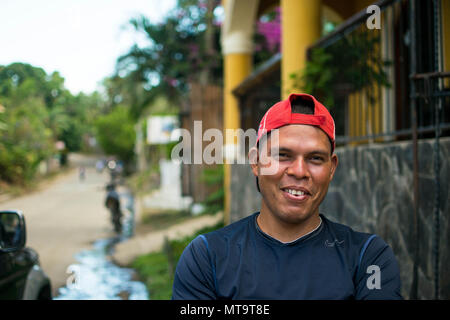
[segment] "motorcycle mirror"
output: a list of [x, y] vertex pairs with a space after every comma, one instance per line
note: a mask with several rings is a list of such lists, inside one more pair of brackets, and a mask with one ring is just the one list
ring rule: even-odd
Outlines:
[[15, 210], [9, 210], [5, 211], [0, 211], [0, 252], [10, 252], [18, 250], [25, 246], [26, 238], [26, 233], [25, 222], [24, 217], [21, 211]]

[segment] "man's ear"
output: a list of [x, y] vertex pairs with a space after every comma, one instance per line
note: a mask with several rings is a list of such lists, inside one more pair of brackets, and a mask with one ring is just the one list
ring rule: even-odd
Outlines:
[[258, 150], [256, 147], [252, 147], [249, 151], [248, 155], [249, 161], [253, 173], [257, 178], [258, 176]]
[[338, 158], [336, 154], [333, 154], [331, 157], [331, 167], [330, 178], [330, 182], [333, 179], [335, 171], [338, 165]]

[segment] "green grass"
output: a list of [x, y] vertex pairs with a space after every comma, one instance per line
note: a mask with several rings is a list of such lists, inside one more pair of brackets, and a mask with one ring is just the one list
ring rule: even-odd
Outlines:
[[136, 270], [147, 287], [151, 300], [166, 300], [171, 298], [172, 289], [170, 284], [173, 282], [173, 278], [168, 269], [168, 262], [167, 255], [163, 252], [156, 252], [138, 257], [132, 264], [132, 268]]
[[153, 213], [149, 210], [142, 212], [141, 224], [149, 228], [152, 228], [152, 231], [157, 230], [165, 229], [175, 224], [177, 224], [192, 218], [192, 215], [187, 211], [165, 210], [163, 211], [159, 210], [155, 213]]
[[217, 229], [223, 227], [223, 221], [214, 226], [201, 229], [190, 236], [175, 240], [171, 240], [167, 242], [163, 250], [147, 254], [140, 256], [133, 261], [131, 267], [136, 270], [141, 280], [146, 284], [149, 294], [151, 300], [167, 300], [171, 299], [172, 294], [173, 276], [176, 265], [185, 247], [196, 237], [201, 234], [207, 233]]
[[192, 219], [192, 215], [187, 211], [162, 210], [154, 211], [146, 209], [141, 214], [141, 219], [140, 223], [136, 227], [136, 234], [145, 234], [161, 230], [165, 230], [173, 225], [181, 223], [187, 220]]

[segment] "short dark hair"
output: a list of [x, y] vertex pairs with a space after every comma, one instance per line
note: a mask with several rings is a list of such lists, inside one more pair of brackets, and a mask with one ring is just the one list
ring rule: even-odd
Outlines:
[[306, 99], [302, 97], [297, 96], [296, 98], [295, 96], [291, 102], [291, 107], [292, 113], [305, 114], [314, 114], [314, 103], [312, 100]]

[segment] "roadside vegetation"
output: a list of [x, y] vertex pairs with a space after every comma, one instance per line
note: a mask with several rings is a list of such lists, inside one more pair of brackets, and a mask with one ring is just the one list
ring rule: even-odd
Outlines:
[[[65, 87], [65, 79], [56, 71], [50, 74], [39, 67], [24, 63], [12, 63], [6, 66], [0, 65], [0, 193], [14, 194], [27, 190], [43, 178], [61, 171], [68, 166], [68, 155], [73, 152], [90, 153], [102, 151], [109, 155], [113, 155], [126, 163], [132, 161], [135, 137], [133, 120], [128, 116], [128, 111], [123, 105], [112, 102], [108, 95], [101, 95], [98, 91], [88, 95], [83, 93], [73, 94]], [[107, 87], [111, 82], [105, 80], [104, 85], [107, 92], [113, 94], [114, 90]]]
[[88, 146], [85, 142], [84, 137], [93, 136], [92, 119], [99, 115], [97, 105], [101, 98], [97, 93], [89, 96], [83, 94], [73, 95], [64, 86], [64, 80], [57, 71], [48, 74], [41, 68], [23, 63], [13, 63], [6, 66], [0, 66], [0, 182], [8, 185], [25, 186], [33, 181], [39, 173], [49, 172], [48, 167], [54, 159], [62, 166], [66, 165], [67, 153], [75, 151], [84, 151]]
[[142, 211], [141, 216], [140, 223], [136, 227], [136, 234], [144, 234], [161, 230], [165, 230], [171, 226], [188, 220], [194, 218], [188, 210], [162, 210], [146, 209]]
[[213, 231], [224, 226], [223, 221], [214, 226], [203, 228], [199, 230], [190, 236], [174, 240], [165, 239], [164, 247], [161, 251], [149, 253], [136, 258], [131, 265], [132, 268], [136, 270], [142, 282], [144, 282], [147, 287], [149, 294], [150, 300], [170, 300], [172, 296], [172, 288], [174, 276], [174, 272], [179, 259], [183, 251], [190, 242], [199, 235]]

